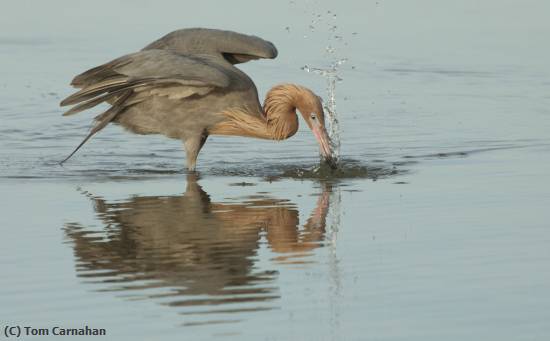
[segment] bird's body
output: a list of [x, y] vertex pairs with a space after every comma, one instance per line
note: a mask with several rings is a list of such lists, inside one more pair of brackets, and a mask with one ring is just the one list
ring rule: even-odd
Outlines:
[[264, 106], [260, 104], [256, 87], [251, 78], [233, 65], [253, 59], [276, 57], [277, 51], [272, 44], [257, 37], [226, 31], [203, 29], [186, 29], [173, 32], [147, 46], [141, 51], [120, 57], [110, 62], [89, 70], [75, 77], [71, 84], [81, 90], [62, 101], [61, 105], [76, 105], [64, 115], [73, 114], [90, 108], [104, 101], [112, 105], [110, 109], [96, 117], [96, 124], [90, 133], [75, 151], [94, 134], [112, 121], [137, 134], [161, 134], [183, 141], [187, 155], [187, 167], [194, 170], [197, 156], [209, 135], [234, 135], [279, 140], [292, 136], [298, 128], [296, 109], [300, 111], [315, 134], [325, 155], [330, 157], [330, 144], [324, 126], [322, 106], [319, 98], [308, 89], [287, 83], [275, 87], [267, 94]]
[[[169, 137], [185, 141], [197, 137], [225, 119], [220, 113], [229, 108], [251, 108], [250, 112], [256, 114], [259, 118], [262, 111], [262, 107], [258, 100], [258, 95], [255, 85], [247, 75], [223, 59], [213, 58], [206, 56], [194, 56], [199, 60], [210, 67], [220, 70], [227, 76], [228, 85], [223, 87], [204, 87], [183, 92], [180, 85], [166, 86], [160, 89], [156, 88], [144, 90], [143, 94], [134, 95], [139, 102], [129, 107], [121, 114], [117, 115], [113, 121], [120, 124], [127, 129], [137, 134], [163, 134]], [[141, 96], [147, 100], [139, 101]], [[205, 92], [208, 96], [203, 96], [201, 92]]]

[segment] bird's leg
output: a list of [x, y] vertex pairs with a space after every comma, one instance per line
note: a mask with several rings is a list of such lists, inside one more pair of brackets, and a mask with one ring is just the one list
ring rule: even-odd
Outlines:
[[185, 140], [184, 144], [186, 152], [186, 157], [187, 167], [189, 171], [194, 171], [196, 167], [196, 163], [197, 157], [201, 149], [205, 143], [208, 137], [208, 133], [204, 132], [200, 135], [190, 137]]

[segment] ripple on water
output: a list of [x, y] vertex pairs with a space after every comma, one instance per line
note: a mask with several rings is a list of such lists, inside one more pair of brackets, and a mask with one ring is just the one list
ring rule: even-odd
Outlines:
[[[284, 179], [300, 179], [321, 180], [325, 181], [351, 179], [368, 179], [375, 180], [405, 174], [408, 170], [403, 167], [415, 161], [401, 161], [391, 162], [383, 160], [374, 160], [368, 163], [353, 159], [342, 159], [336, 169], [314, 161], [289, 164], [268, 162], [251, 165], [245, 162], [206, 165], [198, 168], [198, 173], [207, 176], [251, 177], [262, 178], [268, 181], [276, 181]], [[98, 164], [79, 163], [77, 164], [61, 165], [55, 160], [26, 160], [26, 162], [0, 162], [0, 166], [6, 171], [0, 178], [76, 179], [80, 178], [93, 179], [106, 179], [127, 180], [183, 175], [187, 173], [180, 162], [172, 162], [168, 160], [152, 165], [142, 162], [132, 163], [119, 159], [115, 162], [109, 162], [103, 161]], [[248, 182], [234, 183], [233, 186], [251, 186], [255, 184]]]
[[341, 160], [341, 161], [336, 169], [333, 169], [325, 164], [318, 165], [307, 167], [294, 167], [284, 170], [280, 177], [287, 178], [310, 179], [333, 180], [341, 179], [362, 178], [375, 180], [381, 178], [385, 178], [405, 173], [407, 171], [399, 169], [393, 164], [385, 164], [369, 165], [363, 164], [356, 160], [349, 159]]
[[224, 176], [257, 176], [262, 177], [270, 181], [275, 181], [283, 179], [302, 179], [321, 180], [328, 181], [332, 180], [355, 179], [369, 179], [374, 180], [404, 174], [408, 171], [398, 167], [403, 164], [392, 163], [381, 160], [377, 160], [375, 164], [371, 163], [367, 164], [355, 159], [341, 159], [337, 168], [333, 169], [327, 164], [310, 163], [296, 164], [279, 164], [265, 165], [255, 168], [238, 168], [234, 167], [218, 168], [213, 168], [206, 172], [208, 174]]

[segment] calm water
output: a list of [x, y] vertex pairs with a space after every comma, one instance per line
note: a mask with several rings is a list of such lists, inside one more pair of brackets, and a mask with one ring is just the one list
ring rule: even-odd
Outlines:
[[[550, 210], [550, 59], [548, 5], [542, 1], [431, 2], [296, 2], [263, 4], [244, 0], [241, 5], [168, 1], [161, 4], [138, 1], [98, 2], [47, 2], [6, 1], [0, 19], [0, 187], [2, 193], [0, 223], [0, 324], [48, 328], [53, 326], [106, 328], [108, 340], [292, 340], [546, 340], [550, 332]], [[282, 143], [216, 136], [208, 141], [199, 158], [199, 176], [185, 174], [182, 143], [157, 136], [134, 136], [113, 125], [104, 130], [62, 167], [57, 164], [85, 137], [93, 113], [62, 118], [58, 102], [72, 91], [68, 84], [74, 74], [139, 48], [173, 29], [194, 26], [225, 28], [259, 35], [276, 43], [281, 55], [274, 61], [257, 61], [242, 66], [255, 80], [262, 95], [275, 83], [293, 81], [310, 87], [325, 96], [325, 79], [300, 69], [305, 65], [323, 68], [336, 58], [348, 58], [339, 71], [336, 101], [341, 131], [341, 156], [347, 171], [344, 177], [319, 176], [311, 171], [318, 161], [316, 142], [303, 124], [296, 136]]]

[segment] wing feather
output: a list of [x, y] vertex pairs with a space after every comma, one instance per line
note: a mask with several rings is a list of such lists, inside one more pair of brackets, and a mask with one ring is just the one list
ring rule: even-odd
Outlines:
[[107, 124], [111, 122], [116, 115], [124, 108], [123, 103], [128, 99], [131, 94], [130, 91], [128, 91], [125, 93], [114, 102], [113, 106], [97, 118], [96, 123], [89, 133], [79, 145], [74, 149], [72, 153], [68, 155], [65, 159], [60, 162], [61, 165], [65, 162], [75, 154], [92, 136], [104, 128]]
[[[67, 111], [64, 115], [70, 115], [93, 107], [111, 98], [109, 94], [116, 93], [126, 90], [150, 90], [151, 95], [163, 95], [173, 99], [179, 99], [195, 95], [203, 96], [214, 89], [227, 87], [231, 81], [224, 72], [209, 61], [206, 56], [185, 56], [162, 50], [148, 50], [127, 55], [76, 76], [72, 83], [82, 87], [82, 89], [64, 99], [60, 104], [62, 106], [73, 105], [84, 102], [86, 103]], [[167, 88], [171, 89], [166, 93], [162, 90]], [[98, 79], [102, 74], [106, 79]]]
[[75, 105], [72, 109], [68, 110], [64, 115], [71, 115], [94, 107], [104, 102], [112, 104], [111, 108], [96, 117], [96, 124], [81, 143], [63, 162], [70, 158], [82, 145], [96, 133], [102, 129], [127, 107], [146, 100], [152, 96], [164, 96], [172, 100], [178, 100], [195, 95], [204, 96], [215, 89], [228, 87], [230, 83], [230, 77], [206, 56], [186, 56], [163, 50], [147, 50], [127, 55], [87, 71], [75, 77], [71, 84], [82, 89], [62, 100], [60, 106]]

